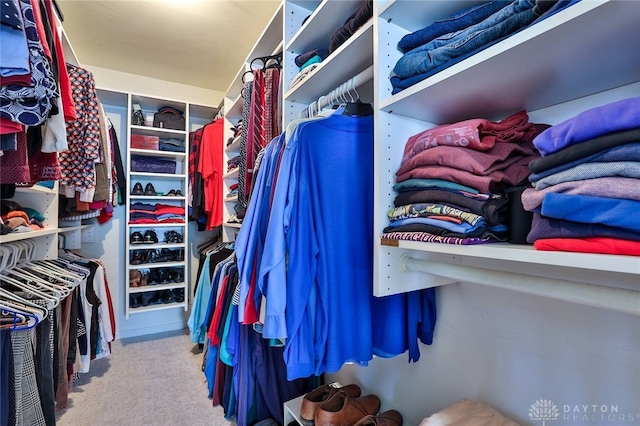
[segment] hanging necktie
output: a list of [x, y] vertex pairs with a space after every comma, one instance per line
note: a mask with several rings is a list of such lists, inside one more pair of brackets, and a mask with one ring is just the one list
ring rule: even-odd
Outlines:
[[265, 73], [265, 87], [264, 91], [265, 97], [265, 103], [264, 107], [265, 117], [264, 123], [265, 133], [265, 142], [268, 143], [275, 137], [280, 134], [280, 128], [278, 116], [278, 112], [279, 106], [278, 102], [279, 88], [279, 81], [280, 77], [278, 68], [268, 68]]
[[264, 108], [265, 101], [264, 82], [264, 73], [262, 69], [253, 71], [254, 80], [253, 81], [253, 89], [251, 99], [251, 107], [249, 121], [249, 130], [247, 144], [247, 154], [246, 159], [247, 167], [245, 177], [245, 186], [246, 200], [250, 200], [250, 185], [252, 178], [256, 156], [265, 145]]
[[240, 147], [240, 155], [238, 179], [238, 198], [243, 207], [246, 207], [248, 200], [245, 181], [245, 176], [247, 172], [247, 142], [249, 139], [250, 128], [249, 127], [249, 119], [251, 107], [252, 89], [252, 82], [245, 82], [242, 92], [243, 102], [242, 125]]

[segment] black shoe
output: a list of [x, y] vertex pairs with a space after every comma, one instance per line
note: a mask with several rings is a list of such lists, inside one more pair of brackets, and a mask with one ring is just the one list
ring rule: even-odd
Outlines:
[[144, 236], [143, 240], [145, 244], [153, 244], [158, 243], [158, 238], [156, 232], [152, 230], [147, 230], [144, 235]]
[[137, 232], [133, 232], [130, 236], [130, 244], [142, 244], [143, 242], [143, 236], [140, 232], [136, 231]]
[[182, 283], [184, 280], [184, 274], [182, 270], [183, 269], [179, 267], [177, 268], [170, 268], [169, 272], [170, 276], [170, 280], [175, 283]]
[[138, 308], [140, 305], [140, 295], [130, 295], [129, 298], [129, 307], [132, 308]]
[[171, 189], [167, 194], [167, 196], [176, 196], [176, 191], [175, 189]]
[[183, 197], [184, 195], [181, 191], [180, 189], [179, 189], [175, 191], [175, 196], [179, 197]]
[[170, 282], [170, 278], [169, 274], [166, 269], [162, 268], [158, 269], [158, 279], [160, 284], [169, 284]]
[[154, 268], [149, 270], [151, 271], [149, 272], [147, 284], [150, 285], [156, 285], [160, 284], [160, 278], [158, 274], [158, 269]]
[[141, 294], [141, 305], [144, 306], [148, 306], [156, 296], [156, 291], [149, 291], [151, 292], [146, 292]]
[[183, 241], [183, 235], [175, 231], [169, 231], [165, 232], [165, 243], [170, 244], [170, 243], [177, 244], [182, 243]]
[[170, 303], [175, 302], [174, 298], [173, 297], [173, 293], [169, 290], [165, 290], [167, 291], [163, 291], [161, 296], [163, 303], [167, 304]]
[[173, 298], [175, 302], [180, 303], [184, 301], [184, 289], [173, 289], [169, 291], [171, 291]]
[[130, 264], [135, 265], [143, 263], [145, 259], [143, 258], [145, 257], [142, 251], [140, 250], [135, 250], [132, 252]]
[[131, 192], [131, 195], [144, 195], [144, 193], [142, 185], [140, 182], [136, 182]]
[[157, 250], [150, 249], [150, 250], [145, 251], [147, 252], [146, 254], [145, 263], [155, 263], [159, 261], [160, 261]]
[[147, 184], [144, 191], [144, 195], [147, 196], [157, 196], [157, 194], [154, 187], [152, 183], [147, 183]]

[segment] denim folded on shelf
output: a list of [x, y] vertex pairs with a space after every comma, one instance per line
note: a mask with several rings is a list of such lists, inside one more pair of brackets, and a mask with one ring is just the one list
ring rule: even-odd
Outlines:
[[398, 50], [404, 53], [423, 45], [440, 36], [465, 29], [482, 21], [500, 10], [510, 4], [513, 0], [496, 0], [473, 5], [443, 19], [434, 22], [428, 26], [409, 34], [405, 35], [398, 44]]
[[514, 32], [532, 23], [539, 16], [534, 8], [536, 2], [532, 0], [517, 0], [507, 6], [483, 21], [464, 30], [444, 35], [424, 45], [414, 49], [402, 56], [395, 65], [392, 75], [402, 78], [408, 78], [428, 71], [456, 57], [477, 49]]

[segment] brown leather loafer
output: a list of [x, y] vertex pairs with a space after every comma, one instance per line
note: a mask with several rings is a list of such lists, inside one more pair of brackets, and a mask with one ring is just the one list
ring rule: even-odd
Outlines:
[[402, 415], [398, 411], [394, 410], [390, 410], [383, 412], [376, 415], [367, 415], [357, 422], [355, 426], [402, 426], [403, 422]]
[[361, 390], [359, 386], [355, 384], [351, 384], [339, 387], [336, 383], [322, 385], [306, 394], [302, 402], [300, 410], [300, 417], [303, 424], [310, 426], [314, 424], [314, 419], [317, 408], [321, 403], [327, 400], [339, 391], [345, 392], [353, 397], [359, 397], [361, 393]]
[[345, 392], [339, 391], [330, 398], [319, 405], [316, 411], [314, 420], [316, 426], [353, 426], [364, 417], [370, 415], [374, 415], [378, 412], [381, 403], [379, 397], [373, 394], [360, 397], [352, 397]]

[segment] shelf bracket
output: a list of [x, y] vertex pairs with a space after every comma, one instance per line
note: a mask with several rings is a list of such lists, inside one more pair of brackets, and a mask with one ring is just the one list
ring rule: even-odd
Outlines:
[[400, 259], [400, 269], [404, 272], [419, 272], [460, 281], [475, 283], [553, 299], [616, 311], [640, 316], [640, 291], [619, 288], [536, 276], [458, 265], [454, 265], [413, 258], [405, 253]]

